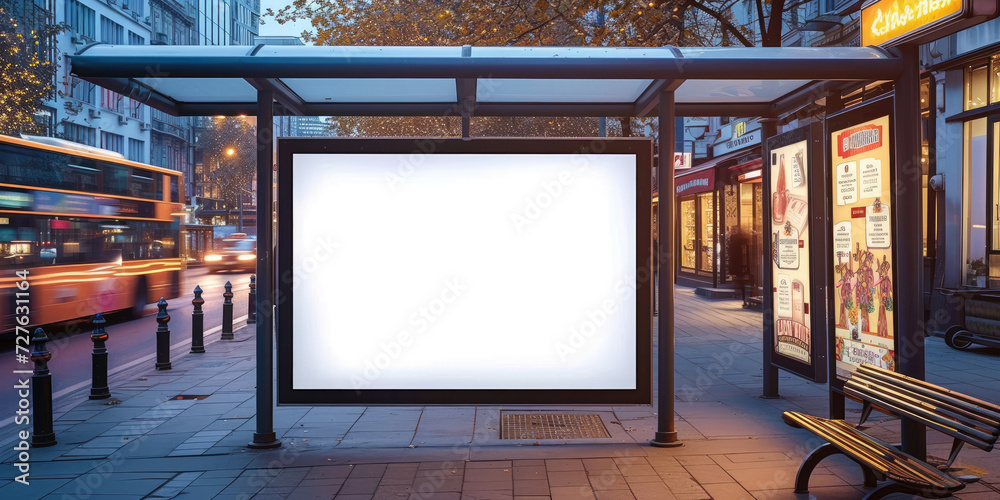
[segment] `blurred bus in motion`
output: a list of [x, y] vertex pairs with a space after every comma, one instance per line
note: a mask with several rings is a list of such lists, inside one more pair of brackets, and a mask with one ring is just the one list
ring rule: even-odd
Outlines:
[[[0, 332], [9, 333], [15, 329], [15, 311], [19, 321], [27, 310], [30, 328], [123, 309], [139, 314], [146, 303], [178, 296], [182, 264], [179, 255], [179, 229], [183, 181], [179, 172], [128, 161], [118, 153], [51, 138], [17, 138], [0, 135]], [[18, 273], [27, 270], [28, 290], [18, 290]], [[26, 304], [29, 309], [15, 309]]]

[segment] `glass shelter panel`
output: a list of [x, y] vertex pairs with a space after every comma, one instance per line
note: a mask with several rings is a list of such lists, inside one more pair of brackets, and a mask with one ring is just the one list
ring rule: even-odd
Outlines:
[[986, 161], [987, 147], [986, 138], [987, 118], [965, 122], [964, 171], [966, 182], [964, 206], [965, 206], [965, 232], [966, 238], [965, 285], [982, 287], [986, 286], [986, 217], [987, 211], [985, 186], [981, 182], [986, 178], [987, 168]]

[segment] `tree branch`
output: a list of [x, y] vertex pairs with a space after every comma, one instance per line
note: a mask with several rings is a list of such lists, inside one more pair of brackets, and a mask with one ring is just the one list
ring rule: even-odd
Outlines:
[[759, 27], [762, 39], [766, 39], [767, 33], [767, 27], [765, 23], [765, 18], [763, 8], [763, 0], [755, 0], [756, 9], [757, 9]]
[[752, 47], [756, 45], [751, 42], [734, 26], [726, 19], [716, 12], [706, 7], [696, 0], [691, 0], [688, 4], [706, 13], [717, 20], [725, 29], [729, 31], [743, 44], [748, 47]]

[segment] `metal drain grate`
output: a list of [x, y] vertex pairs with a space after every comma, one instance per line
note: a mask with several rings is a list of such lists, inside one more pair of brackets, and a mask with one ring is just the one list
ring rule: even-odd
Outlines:
[[501, 439], [572, 439], [605, 438], [610, 437], [599, 415], [593, 414], [503, 414], [501, 418]]

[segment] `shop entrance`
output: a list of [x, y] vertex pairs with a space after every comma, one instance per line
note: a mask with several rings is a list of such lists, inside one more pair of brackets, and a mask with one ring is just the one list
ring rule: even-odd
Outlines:
[[716, 252], [714, 239], [715, 217], [715, 192], [707, 192], [682, 199], [680, 203], [681, 224], [681, 267], [683, 271], [712, 279], [715, 267], [715, 256]]
[[[751, 287], [747, 296], [757, 296], [762, 294], [760, 287], [763, 274], [762, 239], [762, 202], [763, 196], [762, 183], [759, 176], [755, 182], [744, 182], [738, 185], [739, 189], [739, 224], [740, 232], [744, 237], [744, 250], [746, 257], [735, 260], [744, 262], [746, 278], [746, 286]], [[741, 272], [738, 268], [733, 272]]]
[[1000, 288], [1000, 114], [994, 114], [988, 118], [987, 134], [988, 147], [987, 162], [989, 194], [988, 213], [989, 221], [987, 225], [989, 233], [987, 249], [988, 271], [988, 281], [986, 285], [990, 288]]

